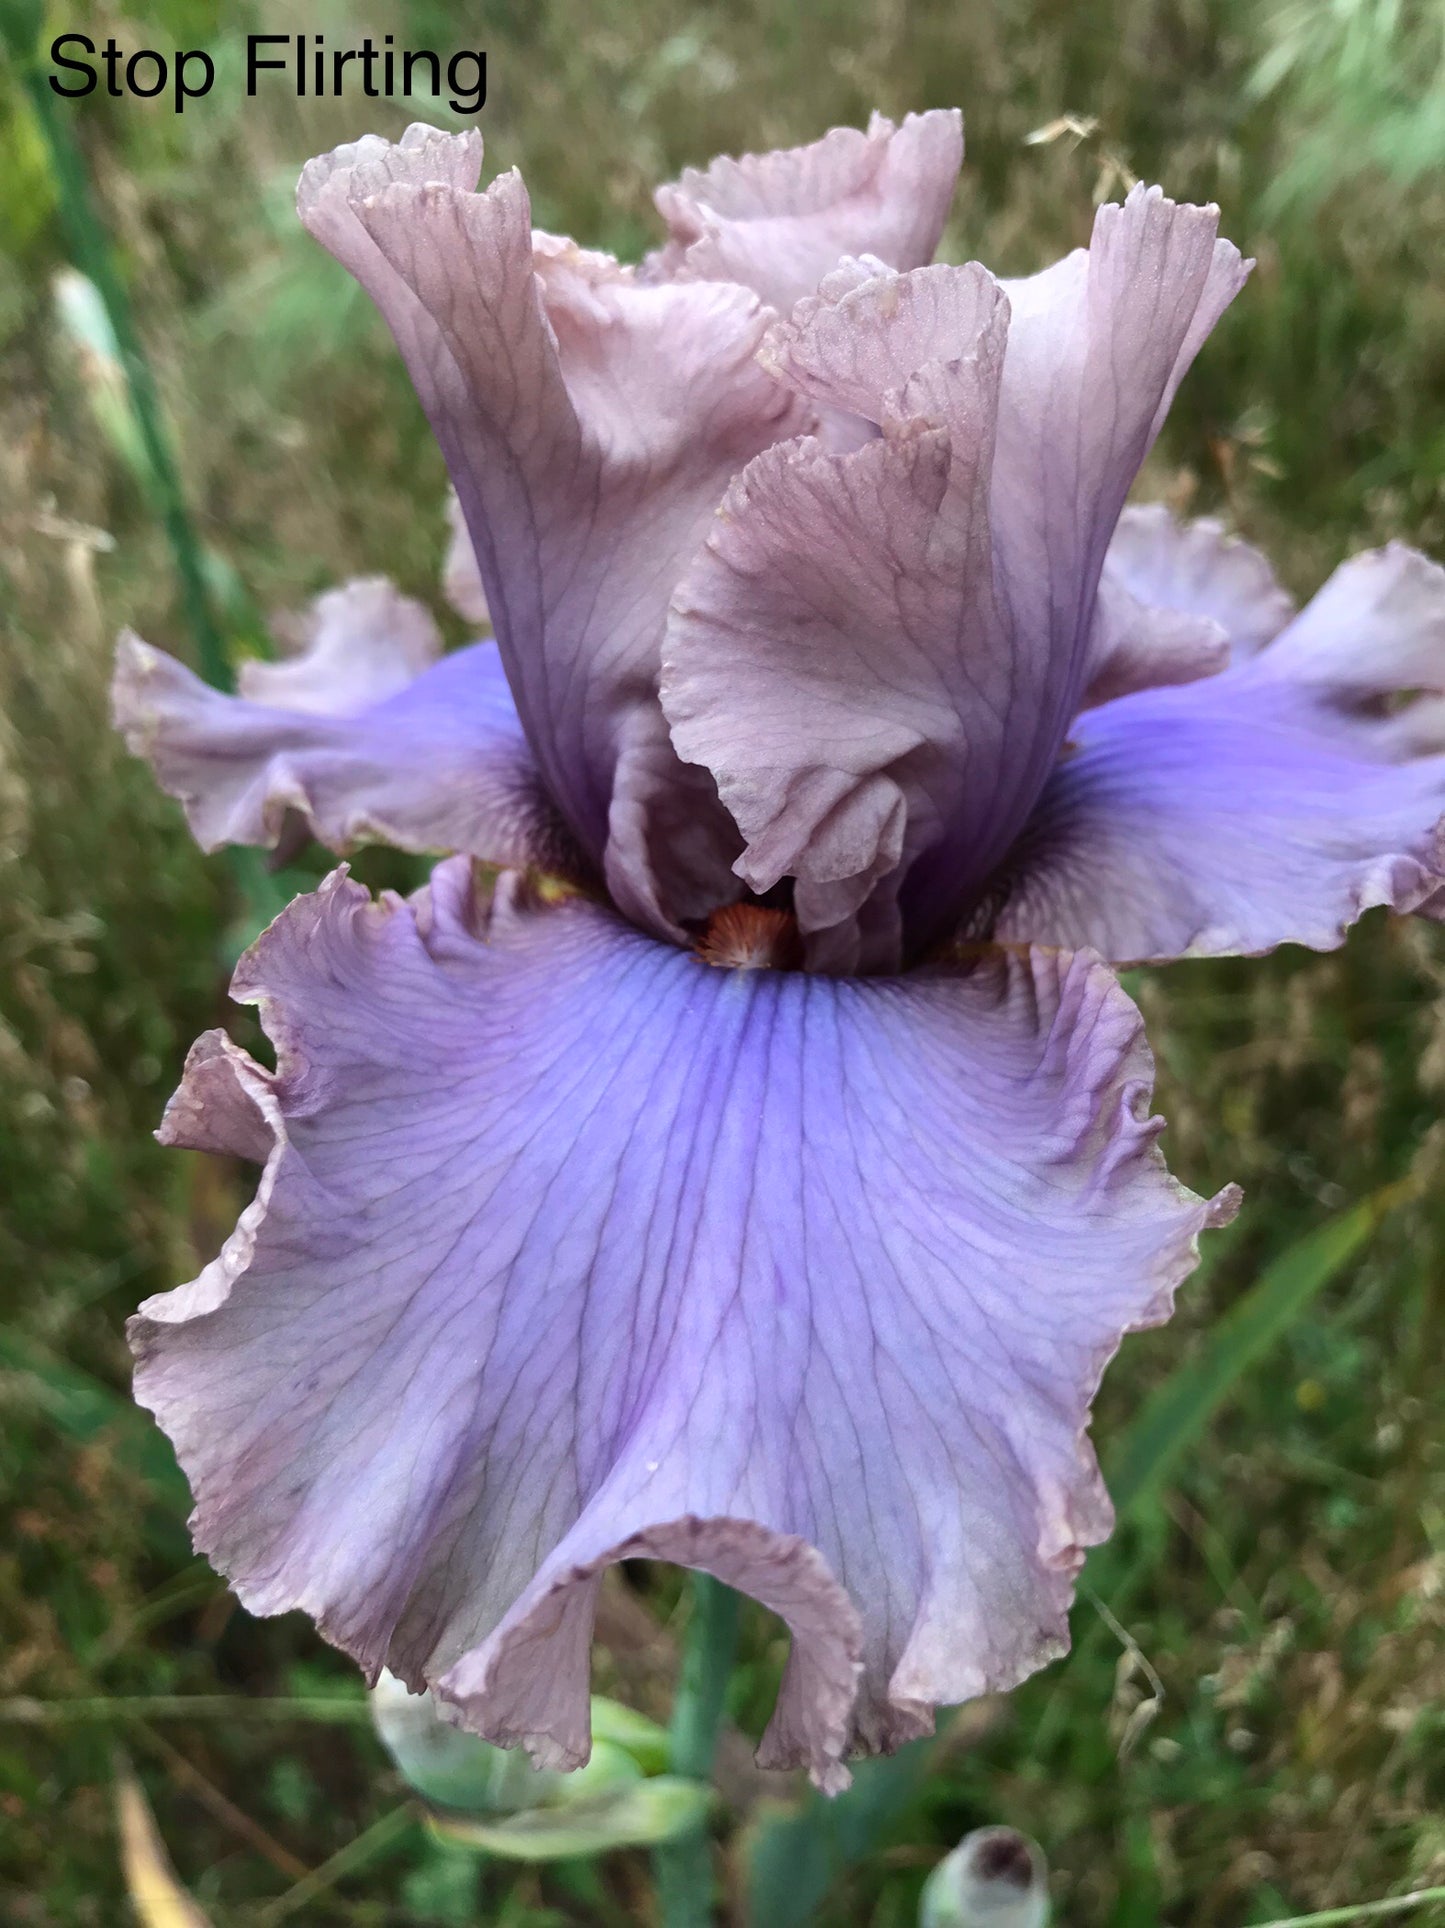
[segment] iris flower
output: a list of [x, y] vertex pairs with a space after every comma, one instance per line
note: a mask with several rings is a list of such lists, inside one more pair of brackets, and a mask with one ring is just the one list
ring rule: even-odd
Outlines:
[[710, 1572], [781, 1616], [791, 1651], [760, 1759], [842, 1786], [847, 1755], [927, 1732], [935, 1705], [1009, 1687], [1063, 1649], [1075, 1573], [1111, 1518], [1086, 1426], [1095, 1385], [1125, 1332], [1159, 1322], [1234, 1191], [1198, 1199], [1164, 1170], [1140, 1018], [1110, 966], [1337, 941], [1366, 906], [1426, 907], [1444, 882], [1445, 593], [1439, 568], [1400, 546], [1353, 560], [1298, 615], [1262, 557], [1218, 528], [1124, 503], [1184, 373], [1249, 268], [1205, 209], [1141, 188], [1097, 213], [1090, 244], [1024, 281], [932, 262], [962, 159], [960, 117], [937, 111], [687, 173], [656, 196], [668, 239], [636, 269], [535, 229], [515, 171], [480, 191], [476, 132], [364, 139], [307, 165], [299, 215], [386, 317], [447, 459], [464, 523], [448, 572], [455, 597], [496, 636], [444, 655], [429, 615], [377, 580], [323, 596], [291, 660], [248, 667], [233, 698], [131, 638], [121, 647], [117, 713], [205, 844], [275, 842], [296, 818], [336, 849], [366, 838], [445, 856], [417, 896], [373, 899], [340, 869], [276, 920], [236, 971], [277, 1049], [271, 1072], [216, 1030], [196, 1044], [161, 1136], [261, 1164], [260, 1188], [216, 1261], [134, 1321], [138, 1396], [170, 1434], [195, 1491], [194, 1537], [257, 1614], [302, 1608], [373, 1676], [385, 1665], [478, 1732], [563, 1768], [587, 1758], [589, 1645], [604, 1570], [643, 1557]]

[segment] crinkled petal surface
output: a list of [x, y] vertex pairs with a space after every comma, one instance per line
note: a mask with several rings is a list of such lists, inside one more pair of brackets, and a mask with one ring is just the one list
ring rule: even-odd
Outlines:
[[340, 873], [284, 914], [240, 965], [236, 995], [258, 1004], [279, 1056], [271, 1075], [215, 1032], [197, 1046], [163, 1135], [267, 1162], [257, 1196], [219, 1257], [194, 1283], [146, 1304], [134, 1325], [138, 1397], [160, 1417], [194, 1486], [196, 1537], [255, 1612], [302, 1608], [365, 1666], [433, 1685], [474, 1729], [561, 1766], [586, 1758], [588, 1653], [600, 1572], [617, 1559], [654, 1556], [712, 1572], [773, 1608], [792, 1630], [792, 1653], [761, 1757], [838, 1787], [850, 1745], [888, 1746], [927, 1727], [931, 1705], [1010, 1685], [1061, 1648], [1075, 1570], [1110, 1514], [1084, 1430], [1094, 1385], [1124, 1330], [1163, 1319], [1202, 1229], [1230, 1207], [1188, 1195], [1164, 1171], [1146, 1109], [1150, 1066], [1137, 1014], [1106, 969], [1085, 957], [991, 951], [967, 967], [869, 983], [710, 967], [578, 898], [542, 906], [515, 888], [478, 907], [463, 860], [451, 860], [419, 907], [369, 897]]
[[647, 263], [647, 273], [743, 282], [782, 313], [813, 292], [843, 256], [868, 254], [901, 271], [932, 261], [952, 202], [963, 155], [962, 117], [955, 109], [907, 115], [900, 127], [875, 112], [866, 132], [840, 126], [809, 146], [739, 157], [719, 157], [705, 170], [687, 169], [677, 183], [658, 188], [655, 199], [670, 231], [670, 242]]
[[1257, 653], [1290, 622], [1295, 612], [1293, 599], [1278, 582], [1266, 557], [1241, 539], [1230, 536], [1214, 517], [1178, 521], [1162, 503], [1127, 506], [1121, 515], [1108, 552], [1108, 573], [1142, 605], [1186, 617], [1209, 619], [1217, 623], [1228, 640], [1231, 660], [1238, 662]]
[[[1217, 210], [1183, 207], [1139, 189], [1122, 206], [1100, 209], [1091, 247], [1006, 292], [977, 264], [866, 278], [852, 262], [769, 334], [764, 358], [812, 402], [874, 422], [882, 435], [847, 454], [807, 440], [766, 450], [734, 482], [712, 535], [675, 594], [664, 651], [663, 702], [681, 755], [710, 769], [748, 844], [739, 871], [756, 890], [792, 874], [803, 930], [835, 937], [891, 871], [897, 914], [872, 955], [858, 942], [854, 967], [879, 968], [942, 934], [995, 871], [1045, 784], [1090, 675], [1098, 584], [1119, 511], [1186, 367], [1244, 276], [1237, 250], [1216, 239]], [[1214, 627], [1179, 618], [1166, 625], [1174, 657], [1197, 673], [1220, 642]], [[1123, 657], [1128, 625], [1115, 623], [1114, 656]]]
[[[662, 699], [680, 753], [709, 767], [749, 846], [739, 871], [756, 891], [792, 875], [800, 925], [810, 935], [854, 923], [877, 886], [946, 821], [968, 767], [980, 761], [968, 733], [989, 731], [968, 659], [985, 656], [999, 629], [992, 588], [987, 494], [1008, 306], [992, 276], [974, 267], [926, 269], [896, 280], [872, 280], [819, 311], [830, 336], [804, 340], [817, 361], [844, 368], [824, 399], [888, 417], [888, 432], [849, 454], [836, 454], [811, 438], [775, 447], [751, 463], [729, 492], [708, 545], [675, 596], [664, 654]], [[889, 393], [910, 381], [917, 340], [946, 336], [958, 358], [930, 370], [947, 428], [919, 414], [896, 418], [866, 384], [881, 357], [897, 352]], [[845, 959], [849, 967], [888, 968], [901, 956], [901, 929], [895, 913], [876, 952]], [[854, 356], [864, 360], [864, 379], [853, 379]]]
[[1006, 746], [989, 804], [971, 803], [951, 836], [926, 853], [908, 884], [912, 920], [924, 934], [944, 928], [961, 886], [975, 892], [1016, 833], [1046, 780], [1089, 679], [1094, 605], [1103, 566], [1127, 495], [1187, 370], [1250, 270], [1235, 246], [1217, 236], [1218, 208], [1182, 205], [1143, 185], [1097, 213], [1090, 245], [1028, 280], [1005, 283], [1011, 309], [990, 503], [998, 593], [1009, 618], [1007, 668], [990, 672], [989, 691], [999, 691], [999, 732]]
[[[481, 139], [414, 126], [395, 147], [372, 137], [309, 164], [297, 200], [305, 225], [367, 288], [391, 327], [444, 452], [468, 527], [485, 599], [522, 722], [548, 787], [579, 840], [606, 873], [618, 906], [661, 931], [675, 930], [674, 899], [712, 880], [715, 903], [726, 898], [737, 838], [709, 786], [680, 770], [657, 716], [656, 685], [667, 599], [734, 471], [779, 434], [796, 432], [796, 402], [754, 359], [769, 313], [748, 288], [704, 282], [645, 285], [611, 259], [532, 231], [528, 196], [514, 171], [477, 193]], [[697, 846], [711, 833], [710, 880], [667, 873], [668, 837], [648, 834], [642, 790], [688, 784]]]
[[[130, 748], [150, 762], [162, 787], [182, 803], [193, 832], [206, 850], [230, 844], [276, 845], [290, 812], [297, 812], [315, 837], [337, 851], [371, 839], [414, 851], [463, 851], [500, 866], [533, 866], [577, 876], [586, 864], [542, 786], [494, 646], [481, 642], [443, 658], [391, 694], [354, 708], [359, 678], [350, 672], [344, 652], [332, 664], [334, 679], [319, 679], [314, 657], [306, 667], [305, 704], [294, 708], [221, 694], [178, 661], [129, 634], [121, 638], [112, 695], [116, 721]], [[285, 677], [292, 665], [275, 665], [265, 687], [289, 698], [299, 692]]]
[[319, 597], [303, 615], [277, 624], [278, 639], [293, 652], [274, 663], [250, 658], [240, 665], [237, 680], [241, 695], [263, 705], [328, 714], [351, 714], [400, 691], [442, 656], [443, 643], [435, 622], [423, 605], [401, 595], [387, 579], [378, 577], [352, 581]]
[[1182, 612], [1141, 601], [1111, 564], [1112, 550], [1100, 579], [1089, 656], [1089, 678], [1081, 704], [1088, 708], [1140, 689], [1190, 682], [1222, 671], [1228, 664], [1231, 649], [1224, 625], [1211, 617]]
[[[1340, 566], [1311, 601], [1257, 660], [1260, 676], [1312, 687], [1334, 703], [1347, 705], [1397, 693], [1445, 692], [1445, 568], [1405, 544], [1394, 542], [1379, 550], [1361, 553]], [[1396, 705], [1390, 715], [1403, 714]]]
[[1445, 880], [1445, 726], [1437, 693], [1445, 684], [1445, 571], [1415, 552], [1393, 545], [1347, 562], [1276, 639], [1228, 673], [1188, 687], [1144, 692], [1089, 712], [1076, 721], [1073, 746], [1056, 771], [999, 888], [1007, 896], [994, 928], [1004, 939], [1093, 946], [1118, 963], [1205, 954], [1258, 953], [1288, 941], [1328, 950], [1366, 909], [1382, 904], [1404, 912], [1430, 905]]

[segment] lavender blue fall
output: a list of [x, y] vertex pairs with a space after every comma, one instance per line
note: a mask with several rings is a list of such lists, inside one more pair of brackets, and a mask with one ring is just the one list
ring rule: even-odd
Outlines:
[[374, 1677], [384, 1665], [478, 1732], [563, 1768], [587, 1758], [589, 1653], [599, 1585], [617, 1561], [653, 1557], [713, 1573], [782, 1617], [792, 1648], [760, 1760], [844, 1786], [847, 1757], [929, 1731], [935, 1706], [1010, 1687], [1063, 1649], [1077, 1569], [1112, 1521], [1086, 1426], [1097, 1381], [1125, 1332], [1159, 1322], [1236, 1193], [1194, 1196], [1163, 1165], [1142, 1022], [1114, 967], [1339, 941], [1366, 908], [1432, 912], [1445, 900], [1445, 571], [1401, 545], [1353, 558], [1299, 611], [1260, 555], [1215, 524], [1125, 504], [1181, 380], [1249, 272], [1217, 216], [1142, 187], [1097, 213], [1090, 244], [1024, 281], [933, 262], [963, 157], [961, 117], [937, 111], [691, 172], [656, 193], [665, 237], [637, 268], [536, 229], [515, 171], [478, 192], [482, 139], [414, 126], [397, 146], [369, 136], [306, 167], [299, 215], [386, 317], [446, 458], [457, 502], [447, 593], [485, 639], [447, 654], [431, 615], [374, 577], [334, 590], [227, 696], [133, 637], [121, 642], [117, 720], [209, 848], [310, 834], [338, 851], [372, 840], [444, 858], [415, 897], [373, 899], [340, 869], [276, 920], [236, 971], [277, 1050], [272, 1073], [217, 1031], [198, 1040], [162, 1136], [259, 1165], [259, 1190], [216, 1261], [133, 1321], [137, 1395], [170, 1434], [195, 1493], [194, 1538], [255, 1613], [303, 1609]]

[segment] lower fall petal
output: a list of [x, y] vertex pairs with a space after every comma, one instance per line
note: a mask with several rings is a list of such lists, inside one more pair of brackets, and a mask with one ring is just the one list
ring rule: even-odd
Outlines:
[[444, 644], [434, 621], [423, 605], [402, 595], [383, 577], [354, 580], [319, 596], [305, 613], [276, 624], [278, 638], [289, 651], [275, 663], [253, 658], [241, 662], [236, 680], [241, 695], [257, 703], [283, 709], [334, 715], [353, 714], [400, 691], [440, 658]]
[[1105, 559], [1091, 637], [1089, 677], [1082, 706], [1091, 707], [1144, 688], [1196, 681], [1256, 654], [1291, 620], [1295, 606], [1261, 553], [1229, 534], [1215, 518], [1179, 522], [1164, 504], [1128, 506], [1121, 514]]
[[586, 1759], [588, 1657], [598, 1576], [612, 1561], [652, 1556], [707, 1570], [767, 1603], [791, 1628], [792, 1653], [761, 1757], [841, 1786], [843, 1755], [925, 1731], [934, 1705], [1009, 1686], [1061, 1649], [1075, 1572], [1111, 1517], [1085, 1430], [1094, 1385], [1124, 1331], [1165, 1318], [1203, 1227], [1224, 1215], [1167, 1177], [1147, 1112], [1150, 1065], [1136, 1010], [1096, 959], [990, 950], [970, 965], [869, 982], [716, 967], [637, 933], [583, 898], [542, 903], [508, 880], [481, 906], [464, 860], [449, 862], [421, 903], [373, 902], [341, 873], [286, 912], [241, 963], [235, 993], [258, 1006], [279, 1053], [274, 1075], [215, 1033], [198, 1046], [162, 1135], [266, 1162], [257, 1195], [221, 1254], [192, 1285], [146, 1303], [133, 1327], [139, 1397], [162, 1421], [194, 1486], [196, 1538], [256, 1613], [303, 1608], [373, 1675], [383, 1666], [451, 1701], [467, 1726], [563, 1767]]
[[459, 850], [501, 866], [535, 866], [575, 876], [584, 865], [535, 771], [494, 645], [480, 643], [453, 653], [377, 700], [365, 700], [364, 686], [377, 675], [344, 678], [341, 698], [363, 695], [360, 708], [332, 699], [337, 684], [319, 679], [309, 662], [308, 707], [291, 707], [290, 698], [303, 693], [287, 680], [293, 665], [264, 666], [270, 681], [253, 680], [253, 688], [276, 698], [264, 702], [226, 695], [208, 686], [176, 659], [128, 634], [121, 638], [113, 687], [115, 719], [131, 750], [149, 760], [162, 787], [182, 803], [192, 830], [206, 850], [229, 844], [276, 845], [289, 811], [298, 812], [316, 838], [337, 851], [371, 839], [412, 851]]
[[[1383, 548], [1358, 554], [1341, 565], [1256, 662], [1261, 677], [1308, 687], [1339, 706], [1362, 705], [1381, 697], [1445, 692], [1445, 567], [1405, 544], [1393, 541]], [[1392, 705], [1390, 717], [1399, 718], [1405, 711]]]
[[1094, 707], [1139, 689], [1182, 684], [1222, 672], [1229, 660], [1229, 641], [1222, 624], [1211, 618], [1187, 614], [1142, 602], [1106, 562], [1096, 600], [1090, 644], [1090, 671], [1080, 708]]
[[1079, 717], [1073, 752], [1062, 761], [1004, 875], [994, 935], [1010, 941], [1091, 945], [1117, 965], [1205, 955], [1260, 954], [1288, 941], [1331, 950], [1365, 910], [1381, 905], [1408, 912], [1426, 904], [1445, 882], [1445, 754], [1386, 760], [1389, 723], [1350, 720], [1298, 685], [1266, 681], [1246, 668], [1201, 683], [1138, 693]]
[[1136, 693], [1077, 718], [1073, 741], [997, 884], [994, 934], [1006, 940], [1092, 946], [1116, 964], [1234, 953], [1259, 954], [1285, 942], [1332, 949], [1362, 912], [1378, 905], [1439, 915], [1445, 862], [1445, 569], [1398, 542], [1345, 562], [1304, 609], [1280, 627], [1289, 607], [1258, 554], [1222, 537], [1217, 524], [1176, 525], [1160, 510], [1139, 513], [1131, 527], [1156, 564], [1155, 591], [1178, 607], [1212, 612], [1244, 656], [1238, 666], [1198, 684]]

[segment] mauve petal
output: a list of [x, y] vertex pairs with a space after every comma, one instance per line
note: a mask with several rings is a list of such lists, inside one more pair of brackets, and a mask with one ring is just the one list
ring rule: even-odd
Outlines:
[[[548, 787], [584, 846], [605, 866], [620, 905], [658, 930], [675, 931], [675, 901], [711, 885], [714, 902], [728, 896], [735, 836], [715, 798], [671, 761], [656, 722], [656, 679], [667, 599], [733, 471], [796, 422], [796, 403], [753, 359], [768, 315], [750, 290], [698, 282], [647, 287], [609, 258], [532, 231], [527, 193], [514, 172], [475, 194], [481, 142], [413, 127], [398, 148], [367, 140], [308, 166], [297, 198], [304, 223], [365, 285], [391, 326], [450, 466], [519, 714]], [[699, 845], [713, 833], [707, 876], [657, 876], [667, 839], [638, 835], [638, 797], [644, 779], [657, 785], [663, 810], [669, 781], [691, 785]]]
[[[478, 643], [439, 660], [389, 695], [354, 708], [361, 686], [377, 684], [378, 653], [368, 644], [359, 678], [351, 672], [344, 638], [334, 630], [339, 611], [375, 608], [374, 584], [364, 599], [340, 591], [321, 599], [318, 633], [332, 637], [324, 654], [313, 655], [300, 690], [289, 680], [293, 665], [267, 666], [266, 685], [283, 697], [299, 694], [305, 700], [295, 708], [223, 694], [204, 683], [179, 661], [127, 633], [120, 640], [112, 692], [115, 720], [131, 750], [149, 761], [162, 787], [181, 802], [196, 838], [206, 850], [229, 844], [277, 845], [289, 811], [298, 811], [313, 835], [335, 850], [373, 839], [412, 851], [463, 851], [499, 866], [538, 867], [571, 876], [585, 874], [586, 864], [541, 784], [493, 644]], [[401, 633], [416, 642], [431, 619], [391, 590]], [[334, 683], [319, 680], [323, 665], [334, 671]]]
[[[940, 937], [996, 870], [1048, 778], [1088, 677], [1100, 572], [1122, 503], [1185, 368], [1244, 274], [1236, 249], [1216, 240], [1217, 209], [1187, 208], [1139, 189], [1122, 206], [1099, 210], [1092, 247], [1005, 294], [978, 265], [868, 278], [849, 262], [770, 333], [763, 358], [811, 402], [876, 423], [882, 435], [845, 455], [806, 440], [766, 450], [735, 481], [711, 536], [675, 595], [664, 651], [663, 702], [680, 754], [710, 769], [749, 846], [738, 871], [755, 890], [793, 875], [801, 927], [834, 947], [852, 942], [865, 969], [895, 963], [900, 932], [912, 947]], [[1219, 640], [1211, 626], [1160, 617], [1153, 630], [1197, 669]], [[892, 871], [896, 914], [869, 947], [848, 936], [871, 893]], [[1110, 646], [1123, 656], [1131, 628], [1120, 616]]]
[[1219, 520], [1208, 517], [1180, 522], [1163, 503], [1125, 507], [1108, 550], [1106, 574], [1123, 584], [1141, 604], [1181, 615], [1212, 619], [1225, 631], [1233, 662], [1258, 653], [1294, 616], [1294, 601], [1277, 580], [1267, 557], [1241, 540], [1227, 534]]
[[1117, 965], [1194, 955], [1259, 954], [1287, 941], [1329, 950], [1365, 910], [1381, 903], [1403, 912], [1422, 907], [1445, 880], [1445, 755], [1398, 763], [1383, 760], [1372, 722], [1351, 724], [1305, 687], [1252, 674], [1249, 664], [1198, 684], [1138, 693], [1079, 717], [1075, 745], [1057, 770], [998, 888], [1007, 899], [993, 929], [1004, 940], [1094, 946]]
[[1087, 709], [1140, 689], [1191, 682], [1220, 672], [1229, 664], [1229, 637], [1221, 624], [1212, 618], [1178, 611], [1143, 601], [1112, 566], [1112, 550], [1100, 579], [1090, 640], [1088, 681], [1080, 705]]
[[[769, 344], [782, 368], [809, 396], [878, 420], [885, 433], [846, 455], [807, 439], [775, 447], [754, 460], [731, 487], [707, 544], [674, 597], [663, 660], [662, 701], [680, 754], [709, 768], [749, 847], [737, 869], [757, 892], [791, 875], [800, 927], [836, 946], [876, 887], [940, 827], [977, 764], [969, 714], [988, 668], [1005, 675], [993, 603], [987, 498], [1007, 307], [995, 280], [978, 267], [927, 269], [893, 280], [870, 280], [837, 298], [800, 304], [798, 319]], [[861, 966], [896, 967], [901, 938], [896, 913]], [[943, 339], [954, 357], [945, 365], [925, 357]]]
[[754, 289], [771, 305], [785, 313], [800, 297], [811, 294], [842, 257], [869, 254], [902, 271], [931, 262], [946, 221], [963, 157], [963, 119], [956, 109], [907, 115], [900, 127], [875, 112], [866, 132], [840, 126], [809, 146], [737, 158], [719, 156], [706, 170], [686, 169], [678, 182], [658, 188], [654, 199], [670, 230], [670, 242], [644, 265], [645, 274], [737, 281]]
[[1096, 609], [1084, 706], [1093, 706], [1139, 689], [1199, 680], [1257, 652], [1291, 620], [1295, 606], [1261, 553], [1231, 535], [1212, 517], [1179, 522], [1163, 504], [1128, 505], [1121, 514], [1106, 556]]
[[1028, 280], [1005, 283], [1012, 311], [1000, 399], [990, 507], [999, 595], [1010, 622], [1012, 675], [997, 728], [1007, 747], [989, 804], [957, 819], [953, 835], [925, 853], [905, 886], [905, 912], [921, 938], [942, 932], [957, 905], [979, 891], [1018, 832], [1051, 771], [1088, 679], [1096, 595], [1105, 559], [1130, 487], [1160, 428], [1180, 382], [1217, 320], [1244, 283], [1249, 267], [1232, 244], [1217, 238], [1218, 208], [1182, 205], [1141, 184], [1122, 203], [1098, 209], [1090, 245]]
[[403, 689], [442, 655], [442, 639], [430, 614], [421, 604], [401, 595], [384, 577], [355, 580], [320, 596], [302, 616], [284, 619], [275, 626], [277, 638], [294, 652], [276, 663], [251, 658], [241, 664], [236, 681], [241, 695], [255, 702], [289, 710], [332, 715], [352, 714]]
[[[1392, 542], [1383, 549], [1361, 553], [1339, 567], [1315, 596], [1256, 659], [1260, 676], [1307, 686], [1338, 703], [1349, 704], [1403, 692], [1445, 692], [1445, 568], [1403, 543]], [[1396, 710], [1390, 720], [1409, 713]]]
[[260, 1614], [301, 1607], [364, 1665], [433, 1686], [473, 1729], [565, 1766], [587, 1756], [587, 1663], [599, 1573], [613, 1561], [646, 1555], [707, 1569], [785, 1618], [794, 1646], [761, 1758], [837, 1786], [849, 1745], [889, 1746], [929, 1726], [931, 1706], [1010, 1685], [1062, 1648], [1075, 1572], [1111, 1517], [1085, 1431], [1092, 1390], [1123, 1331], [1164, 1318], [1200, 1232], [1233, 1205], [1198, 1201], [1167, 1177], [1146, 1110], [1150, 1069], [1137, 1012], [1097, 960], [995, 951], [952, 970], [854, 984], [798, 973], [716, 970], [579, 899], [544, 905], [512, 886], [480, 908], [463, 861], [452, 861], [419, 906], [370, 899], [340, 874], [284, 914], [240, 965], [235, 993], [258, 1004], [279, 1053], [274, 1075], [215, 1033], [198, 1046], [163, 1135], [249, 1157], [271, 1142], [258, 1194], [218, 1259], [192, 1284], [146, 1304], [134, 1325], [138, 1395], [168, 1430], [194, 1487], [196, 1540]]
[[[1400, 762], [1445, 754], [1445, 571], [1433, 560], [1397, 541], [1380, 550], [1363, 553], [1342, 565], [1257, 662], [1259, 676], [1309, 688], [1321, 699], [1321, 722], [1339, 728], [1357, 751]], [[1438, 893], [1416, 907], [1431, 918], [1445, 915], [1445, 898]]]
[[443, 590], [448, 602], [465, 620], [481, 629], [491, 629], [491, 617], [475, 553], [455, 491], [450, 491], [447, 503], [449, 534], [448, 547], [443, 569]]

